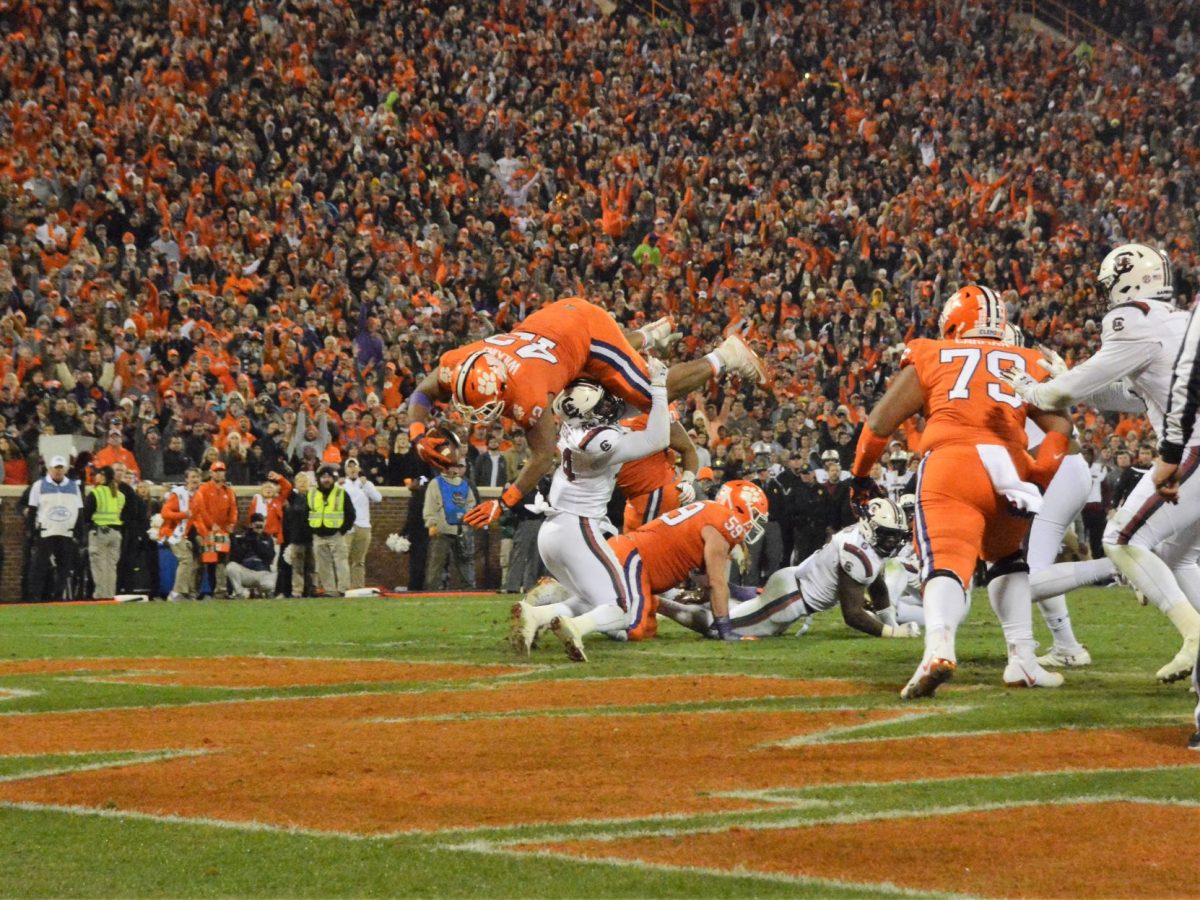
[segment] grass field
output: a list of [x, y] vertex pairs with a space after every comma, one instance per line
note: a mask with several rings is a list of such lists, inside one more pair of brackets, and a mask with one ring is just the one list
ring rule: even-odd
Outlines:
[[982, 595], [961, 635], [959, 675], [934, 701], [902, 705], [896, 695], [920, 654], [920, 641], [876, 640], [852, 634], [830, 613], [805, 636], [729, 644], [703, 641], [668, 622], [646, 645], [589, 644], [590, 664], [570, 665], [552, 637], [527, 661], [513, 658], [505, 642], [510, 596], [0, 608], [0, 891], [4, 896], [369, 896], [857, 896], [899, 893], [995, 896], [1185, 896], [1198, 894], [1196, 837], [1200, 834], [1200, 755], [1185, 750], [1193, 701], [1184, 684], [1157, 686], [1152, 673], [1179, 648], [1174, 630], [1156, 611], [1139, 607], [1124, 589], [1074, 594], [1073, 617], [1096, 662], [1055, 691], [1005, 690], [1000, 632]]

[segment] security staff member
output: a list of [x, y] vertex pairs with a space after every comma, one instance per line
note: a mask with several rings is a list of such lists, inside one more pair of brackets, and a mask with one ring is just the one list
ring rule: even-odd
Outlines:
[[104, 466], [96, 470], [93, 489], [84, 502], [84, 521], [89, 531], [89, 545], [88, 549], [94, 586], [93, 599], [107, 599], [116, 595], [116, 583], [124, 524], [123, 513], [126, 501], [125, 495], [115, 483], [113, 467]]
[[337, 471], [333, 465], [324, 465], [318, 470], [317, 486], [308, 492], [309, 527], [312, 534], [312, 547], [320, 589], [328, 595], [343, 595], [349, 587], [349, 547], [344, 537], [355, 525], [355, 510], [342, 485], [336, 483]]

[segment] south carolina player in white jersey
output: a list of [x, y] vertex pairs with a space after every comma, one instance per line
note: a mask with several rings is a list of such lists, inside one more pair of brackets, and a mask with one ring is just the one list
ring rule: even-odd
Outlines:
[[[901, 509], [889, 499], [877, 498], [870, 501], [867, 514], [860, 522], [836, 532], [826, 545], [798, 565], [782, 568], [771, 575], [758, 598], [730, 605], [730, 622], [735, 634], [746, 637], [782, 636], [800, 618], [840, 607], [844, 621], [851, 627], [875, 637], [919, 637], [921, 628], [914, 624], [898, 626], [890, 613], [882, 560], [896, 552], [909, 538], [908, 524]], [[704, 607], [660, 599], [660, 612], [695, 631], [705, 633], [712, 624], [712, 614]], [[864, 591], [869, 593], [879, 616], [866, 609]]]
[[[921, 592], [920, 562], [914, 543], [911, 539], [903, 543], [893, 557], [883, 560], [884, 580], [887, 587], [890, 605], [897, 623], [903, 625], [911, 622], [923, 627], [925, 623]], [[916, 502], [915, 494], [902, 494], [896, 502], [905, 516], [911, 534], [914, 521]], [[967, 606], [962, 618], [965, 620], [970, 608], [970, 592], [966, 592]]]
[[[1008, 375], [1013, 387], [1027, 403], [1045, 409], [1062, 409], [1124, 379], [1132, 393], [1144, 403], [1155, 433], [1162, 436], [1173, 368], [1187, 330], [1188, 314], [1174, 307], [1171, 270], [1165, 254], [1145, 244], [1125, 244], [1111, 251], [1101, 264], [1097, 279], [1113, 304], [1102, 322], [1102, 348], [1086, 362], [1039, 384], [1022, 372]], [[1156, 673], [1160, 681], [1169, 682], [1186, 678], [1194, 668], [1200, 646], [1200, 568], [1193, 553], [1178, 554], [1176, 559], [1164, 561], [1155, 550], [1174, 537], [1190, 544], [1200, 539], [1200, 477], [1192, 478], [1200, 464], [1200, 434], [1192, 434], [1184, 447], [1178, 472], [1179, 502], [1173, 505], [1156, 494], [1152, 477], [1143, 477], [1109, 524], [1103, 539], [1106, 554], [1132, 585], [1171, 620], [1185, 641], [1176, 656]]]
[[[617, 532], [606, 516], [620, 466], [668, 447], [671, 426], [666, 389], [667, 368], [659, 360], [647, 359], [651, 374], [651, 405], [645, 430], [633, 432], [617, 424], [624, 410], [624, 402], [591, 379], [576, 379], [559, 394], [551, 407], [561, 420], [558, 445], [561, 461], [553, 476], [549, 497], [550, 508], [538, 536], [539, 554], [550, 573], [577, 599], [576, 623], [586, 630], [621, 631], [639, 611], [629, 607], [636, 594], [625, 581], [625, 574], [605, 538]], [[550, 624], [556, 614], [555, 607], [537, 607], [523, 601], [513, 605], [510, 640], [516, 650], [528, 653], [538, 629]]]

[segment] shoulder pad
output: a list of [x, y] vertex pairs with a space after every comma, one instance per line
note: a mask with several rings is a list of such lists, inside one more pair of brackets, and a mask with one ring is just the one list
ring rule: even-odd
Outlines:
[[622, 432], [613, 426], [603, 425], [594, 427], [583, 433], [578, 442], [578, 451], [598, 455], [609, 453], [615, 447], [616, 439]]
[[870, 584], [877, 577], [880, 567], [878, 558], [872, 550], [862, 547], [856, 539], [856, 535], [846, 535], [839, 541], [838, 556], [838, 567], [855, 582], [864, 585]]
[[1113, 340], [1136, 340], [1142, 337], [1146, 329], [1151, 309], [1147, 303], [1135, 301], [1113, 307], [1105, 316], [1102, 322], [1101, 343]]

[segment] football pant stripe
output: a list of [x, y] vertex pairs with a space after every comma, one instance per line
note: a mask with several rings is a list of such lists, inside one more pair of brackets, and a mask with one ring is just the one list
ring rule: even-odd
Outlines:
[[589, 349], [590, 355], [600, 360], [612, 368], [615, 374], [622, 379], [631, 390], [650, 400], [650, 384], [633, 359], [616, 346], [599, 340], [592, 340]]
[[927, 452], [917, 468], [916, 503], [915, 509], [916, 515], [915, 527], [920, 557], [920, 572], [922, 582], [928, 580], [934, 570], [932, 546], [929, 540], [921, 497], [921, 490], [924, 468], [931, 453]]

